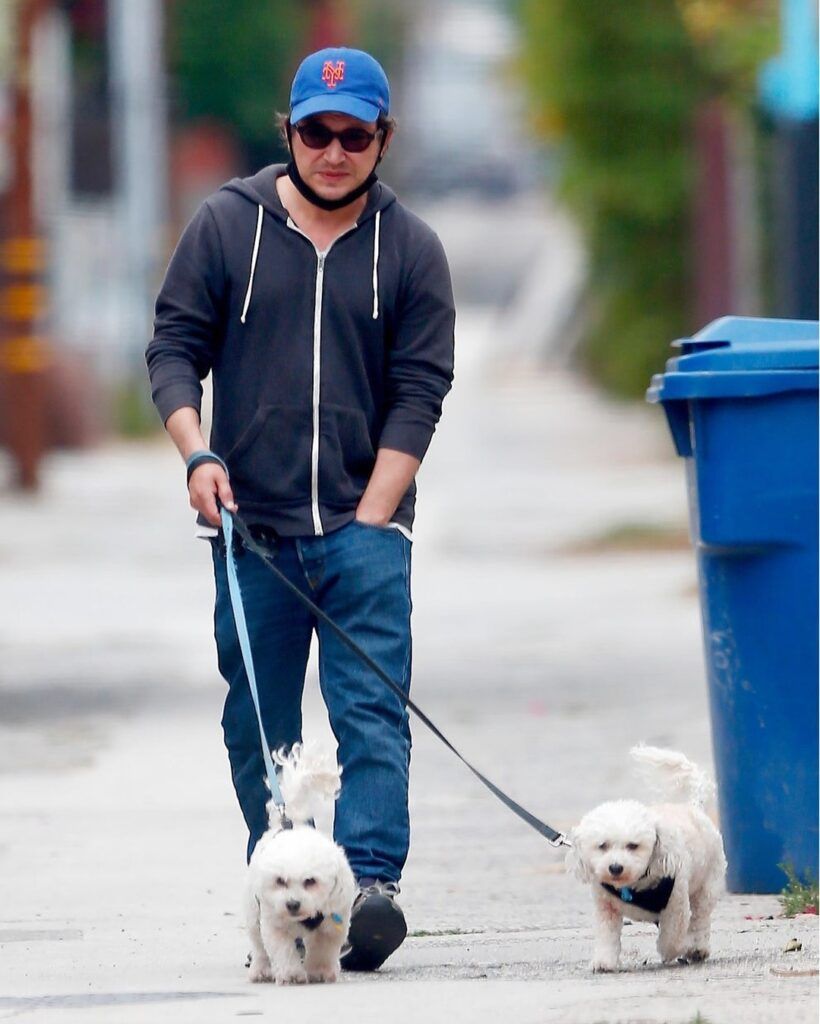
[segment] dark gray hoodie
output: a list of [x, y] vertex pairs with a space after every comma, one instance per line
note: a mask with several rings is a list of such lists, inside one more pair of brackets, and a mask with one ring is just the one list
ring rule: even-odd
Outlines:
[[[313, 535], [331, 531], [351, 520], [371, 473], [379, 446], [424, 458], [452, 380], [454, 309], [448, 265], [438, 237], [380, 182], [372, 186], [360, 221], [323, 253], [294, 225], [280, 201], [274, 182], [285, 168], [275, 164], [249, 178], [232, 180], [205, 201], [186, 229], [171, 260], [157, 301], [154, 335], [146, 351], [153, 398], [164, 423], [178, 407], [200, 408], [203, 377], [213, 372], [213, 422], [210, 445], [227, 463], [236, 500], [247, 521], [270, 525], [283, 535]], [[414, 518], [415, 485], [402, 498], [393, 520], [410, 530]]]

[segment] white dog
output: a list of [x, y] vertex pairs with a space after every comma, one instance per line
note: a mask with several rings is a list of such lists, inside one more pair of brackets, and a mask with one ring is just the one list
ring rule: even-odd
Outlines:
[[668, 802], [650, 806], [629, 799], [605, 803], [587, 813], [570, 835], [573, 846], [567, 856], [567, 865], [580, 880], [591, 883], [596, 916], [596, 937], [592, 969], [601, 972], [618, 969], [623, 916], [659, 924], [657, 949], [664, 963], [680, 959], [696, 963], [710, 956], [710, 918], [723, 888], [726, 865], [721, 835], [701, 808], [713, 788], [701, 771], [680, 753], [640, 745], [629, 752], [647, 777], [669, 800], [684, 799], [685, 803]]
[[245, 903], [245, 917], [252, 948], [249, 978], [252, 982], [273, 981], [279, 984], [337, 981], [340, 951], [347, 934], [356, 884], [343, 850], [309, 822], [323, 801], [337, 797], [341, 772], [332, 755], [296, 745], [289, 756], [275, 758], [282, 767], [281, 790], [291, 827], [284, 827], [272, 800], [268, 807], [270, 826], [255, 848], [249, 864]]

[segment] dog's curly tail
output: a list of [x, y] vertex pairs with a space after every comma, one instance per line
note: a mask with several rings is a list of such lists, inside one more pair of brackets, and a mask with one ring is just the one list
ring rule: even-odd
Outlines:
[[287, 815], [296, 825], [310, 822], [326, 803], [331, 802], [337, 797], [341, 786], [341, 770], [332, 751], [319, 742], [309, 742], [304, 744], [296, 744], [288, 751], [281, 750], [273, 753], [274, 762], [281, 768], [280, 785]]
[[703, 771], [680, 752], [640, 744], [630, 749], [630, 754], [640, 774], [651, 788], [664, 800], [675, 802], [687, 802], [702, 808], [713, 799], [715, 788], [713, 783]]

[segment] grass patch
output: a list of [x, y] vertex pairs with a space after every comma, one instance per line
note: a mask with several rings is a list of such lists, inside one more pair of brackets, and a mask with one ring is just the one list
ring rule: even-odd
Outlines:
[[569, 552], [575, 554], [593, 554], [613, 552], [626, 552], [679, 551], [692, 549], [688, 531], [682, 527], [644, 523], [622, 523], [614, 526], [598, 535], [569, 546]]
[[791, 917], [803, 913], [818, 913], [818, 881], [807, 872], [804, 880], [799, 878], [792, 864], [786, 863], [778, 865], [787, 877], [788, 884], [781, 892], [778, 898], [783, 908], [784, 916]]

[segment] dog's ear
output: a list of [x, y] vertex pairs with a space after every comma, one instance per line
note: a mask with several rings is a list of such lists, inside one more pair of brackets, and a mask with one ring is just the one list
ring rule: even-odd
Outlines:
[[652, 878], [675, 877], [681, 872], [682, 862], [682, 853], [680, 836], [676, 831], [663, 822], [657, 820], [655, 824], [657, 838], [653, 854], [649, 864], [649, 873]]
[[582, 857], [578, 837], [574, 833], [570, 833], [569, 839], [572, 844], [565, 857], [565, 866], [568, 872], [572, 874], [579, 880], [586, 883], [590, 881], [591, 877], [589, 867]]
[[335, 876], [331, 891], [328, 898], [328, 911], [343, 916], [350, 913], [352, 905], [356, 892], [356, 882], [342, 849], [337, 847], [338, 853]]

